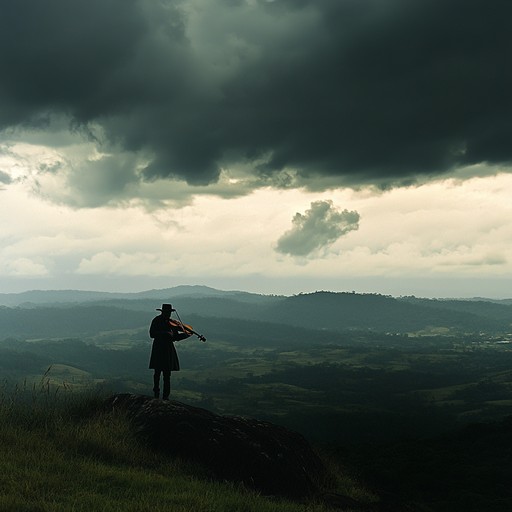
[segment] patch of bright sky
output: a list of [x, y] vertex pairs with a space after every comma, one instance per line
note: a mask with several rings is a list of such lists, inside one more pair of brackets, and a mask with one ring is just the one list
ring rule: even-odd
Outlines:
[[[295, 293], [317, 289], [351, 289], [359, 278], [365, 284], [365, 291], [381, 292], [377, 284], [383, 279], [398, 282], [430, 279], [441, 287], [453, 280], [482, 282], [490, 279], [486, 295], [492, 295], [494, 283], [511, 275], [512, 207], [510, 200], [512, 175], [504, 173], [462, 181], [442, 180], [417, 187], [401, 188], [379, 193], [367, 190], [334, 189], [322, 192], [261, 188], [247, 195], [226, 199], [210, 195], [198, 195], [180, 207], [145, 208], [141, 202], [125, 201], [122, 206], [75, 208], [45, 200], [45, 190], [33, 188], [38, 176], [30, 162], [36, 150], [29, 145], [17, 148], [17, 159], [7, 152], [1, 155], [1, 166], [13, 179], [0, 190], [0, 219], [2, 223], [0, 238], [0, 281], [4, 292], [38, 287], [36, 279], [46, 288], [104, 289], [107, 283], [123, 282], [123, 291], [149, 289], [160, 283], [162, 288], [179, 284], [212, 284], [218, 287], [245, 289], [265, 293]], [[290, 228], [293, 215], [307, 211], [313, 201], [331, 200], [336, 208], [354, 210], [360, 214], [359, 228], [307, 257], [298, 258], [276, 253], [276, 241]], [[40, 167], [58, 167], [58, 155], [49, 149], [43, 156], [36, 154]], [[432, 296], [457, 296], [461, 291], [439, 288]], [[398, 285], [391, 289], [393, 294], [415, 293], [411, 287], [402, 290]], [[465, 292], [469, 296], [480, 295], [480, 287]], [[496, 296], [506, 292], [496, 290]], [[376, 289], [371, 289], [372, 278]]]

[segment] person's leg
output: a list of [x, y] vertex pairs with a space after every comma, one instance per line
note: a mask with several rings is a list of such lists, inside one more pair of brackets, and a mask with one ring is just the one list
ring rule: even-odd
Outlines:
[[170, 379], [171, 371], [169, 370], [163, 370], [163, 393], [162, 397], [165, 401], [169, 399], [170, 391]]
[[153, 388], [154, 396], [155, 398], [159, 398], [160, 388], [159, 389], [160, 380], [160, 376], [161, 370], [155, 369], [154, 371], [153, 380], [154, 384]]

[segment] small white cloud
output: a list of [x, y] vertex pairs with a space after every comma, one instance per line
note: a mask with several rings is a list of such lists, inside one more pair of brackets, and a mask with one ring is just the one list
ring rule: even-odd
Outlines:
[[44, 276], [48, 275], [48, 271], [44, 265], [37, 263], [30, 259], [26, 258], [21, 258], [10, 262], [7, 266], [7, 271], [8, 275], [19, 277], [26, 276]]
[[329, 200], [311, 202], [311, 209], [306, 210], [305, 214], [296, 213], [292, 221], [293, 227], [278, 239], [276, 250], [281, 253], [296, 256], [307, 256], [319, 249], [327, 247], [349, 232], [358, 229], [360, 217], [358, 211], [339, 210], [333, 206], [333, 202]]

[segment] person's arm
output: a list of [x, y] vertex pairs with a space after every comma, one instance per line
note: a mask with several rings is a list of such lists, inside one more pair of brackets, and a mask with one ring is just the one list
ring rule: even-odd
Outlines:
[[149, 333], [151, 338], [161, 337], [165, 336], [169, 336], [171, 334], [170, 329], [168, 323], [160, 317], [155, 317], [152, 322], [150, 328]]
[[176, 334], [173, 338], [173, 341], [180, 341], [187, 338], [191, 336], [192, 335], [187, 333], [181, 332], [176, 332]]
[[171, 330], [172, 342], [180, 341], [189, 337], [190, 337], [190, 334], [185, 332], [180, 331], [176, 328], [172, 326], [171, 326], [170, 330]]

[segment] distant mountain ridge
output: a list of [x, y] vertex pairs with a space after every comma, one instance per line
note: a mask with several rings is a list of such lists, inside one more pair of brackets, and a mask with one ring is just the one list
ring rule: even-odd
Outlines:
[[151, 299], [166, 300], [170, 297], [236, 297], [240, 300], [248, 300], [255, 299], [262, 296], [262, 295], [241, 291], [224, 291], [201, 285], [182, 285], [163, 289], [155, 289], [139, 292], [108, 292], [94, 291], [68, 290], [34, 290], [17, 293], [0, 293], [0, 305], [8, 306], [12, 307], [27, 304], [47, 304], [67, 303], [67, 304], [118, 299], [126, 300], [137, 299]]
[[212, 297], [235, 298], [239, 300], [260, 301], [266, 298], [276, 298], [305, 297], [321, 294], [334, 294], [340, 296], [346, 296], [383, 297], [410, 302], [425, 301], [443, 303], [456, 301], [468, 303], [473, 302], [485, 302], [503, 305], [512, 305], [512, 299], [494, 299], [482, 297], [475, 297], [466, 299], [452, 298], [438, 299], [418, 298], [414, 296], [396, 297], [374, 293], [366, 293], [344, 292], [320, 291], [296, 294], [291, 296], [270, 294], [261, 294], [239, 290], [221, 290], [203, 285], [179, 285], [174, 287], [147, 290], [139, 292], [115, 292], [89, 291], [69, 289], [65, 290], [32, 290], [15, 293], [0, 293], [0, 306], [16, 306], [24, 304], [78, 303], [92, 301], [118, 299], [126, 300], [139, 299], [157, 299], [166, 300], [170, 297]]
[[[186, 322], [192, 317], [202, 325], [223, 319], [240, 322], [256, 322], [322, 331], [367, 330], [379, 332], [410, 333], [442, 328], [452, 331], [471, 333], [512, 333], [512, 305], [507, 301], [464, 300], [450, 299], [422, 299], [414, 297], [392, 297], [387, 295], [321, 291], [290, 296], [262, 295], [239, 291], [223, 291], [203, 286], [179, 286], [174, 288], [133, 293], [86, 292], [80, 291], [38, 291], [0, 295], [0, 338], [10, 336], [32, 337], [49, 336], [78, 336], [86, 332], [122, 329], [146, 328], [156, 309], [164, 302], [172, 302]], [[25, 310], [32, 310], [29, 316]]]

